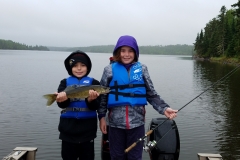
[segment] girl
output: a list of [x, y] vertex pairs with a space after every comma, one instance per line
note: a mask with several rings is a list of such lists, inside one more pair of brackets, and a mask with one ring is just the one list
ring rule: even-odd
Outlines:
[[[98, 114], [100, 122], [100, 128], [103, 134], [107, 134], [107, 130], [105, 117], [107, 110], [109, 110], [108, 114], [109, 124], [109, 135], [110, 155], [112, 160], [122, 160], [126, 158], [124, 150], [132, 144], [138, 139], [144, 136], [145, 130], [144, 126], [145, 118], [145, 105], [149, 102], [157, 112], [164, 115], [170, 119], [175, 119], [177, 110], [172, 110], [169, 106], [158, 94], [155, 90], [148, 72], [147, 66], [139, 62], [138, 63], [139, 53], [137, 42], [134, 37], [126, 35], [119, 38], [113, 52], [113, 58], [114, 62], [105, 67], [100, 83], [101, 85], [110, 87], [111, 91], [108, 95], [104, 95], [101, 97], [100, 106], [98, 110]], [[127, 160], [141, 160], [142, 158], [143, 143], [138, 143], [127, 155]]]

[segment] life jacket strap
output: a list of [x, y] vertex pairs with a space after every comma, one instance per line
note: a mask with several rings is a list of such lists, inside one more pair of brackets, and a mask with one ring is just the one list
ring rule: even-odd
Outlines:
[[114, 86], [110, 87], [110, 89], [117, 89], [115, 90], [120, 89], [121, 90], [127, 88], [132, 88], [141, 87], [145, 87], [145, 84], [134, 84], [120, 85], [116, 85], [118, 84], [114, 82]]
[[[114, 87], [116, 88], [115, 91], [115, 100], [118, 101], [118, 94], [119, 96], [118, 92], [119, 94], [118, 89], [118, 85], [117, 81], [114, 81]], [[111, 89], [111, 88], [110, 87], [110, 89]]]
[[61, 111], [61, 114], [66, 112], [69, 111], [81, 112], [84, 111], [92, 111], [88, 108], [83, 108], [73, 107], [69, 107], [64, 109]]
[[[138, 94], [130, 93], [116, 92], [112, 91], [108, 93], [110, 94], [121, 95], [125, 97], [146, 97], [146, 94]], [[118, 97], [117, 96], [117, 98], [118, 98]]]

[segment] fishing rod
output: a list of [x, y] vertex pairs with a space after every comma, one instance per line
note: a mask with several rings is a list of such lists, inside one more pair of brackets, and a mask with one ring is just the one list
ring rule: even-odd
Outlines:
[[[240, 65], [239, 65], [236, 67], [231, 71], [220, 79], [214, 83], [198, 95], [179, 109], [178, 109], [177, 113], [178, 112], [184, 108], [192, 102], [199, 97], [204, 93], [208, 91], [209, 89], [213, 87], [220, 82], [229, 77], [234, 73], [240, 68]], [[144, 136], [140, 138], [130, 146], [126, 149], [125, 150], [124, 152], [127, 153], [133, 148], [140, 142], [145, 140], [147, 136], [148, 136], [153, 133], [154, 129], [155, 130], [163, 124], [168, 120], [170, 119], [168, 117], [167, 119], [163, 121], [163, 122], [159, 124], [155, 127], [147, 132]], [[172, 128], [166, 133], [167, 134]], [[152, 147], [151, 145], [153, 144], [150, 144], [151, 148]], [[160, 141], [163, 137], [159, 140]], [[156, 143], [158, 142], [153, 142]], [[153, 145], [155, 145], [154, 143]]]

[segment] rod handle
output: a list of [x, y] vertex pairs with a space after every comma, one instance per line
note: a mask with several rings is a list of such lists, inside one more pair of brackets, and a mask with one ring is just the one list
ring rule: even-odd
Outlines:
[[135, 147], [137, 143], [135, 141], [133, 144], [126, 149], [125, 148], [125, 153], [128, 153], [131, 149]]
[[[126, 149], [125, 148], [125, 153], [128, 153], [131, 149], [135, 147], [139, 141], [135, 142], [130, 146]], [[153, 131], [154, 130], [149, 130], [145, 135], [145, 136], [149, 136]]]
[[152, 134], [153, 130], [149, 130], [146, 134], [146, 136], [150, 136], [148, 135]]

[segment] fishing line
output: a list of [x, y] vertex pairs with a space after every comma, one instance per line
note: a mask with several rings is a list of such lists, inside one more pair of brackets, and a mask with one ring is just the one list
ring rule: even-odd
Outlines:
[[[178, 112], [184, 108], [192, 102], [199, 97], [204, 93], [208, 91], [209, 89], [213, 87], [217, 84], [219, 83], [221, 84], [220, 82], [229, 77], [237, 71], [240, 67], [240, 65], [239, 65], [236, 67], [231, 71], [220, 79], [214, 83], [202, 92], [197, 96], [195, 97], [190, 101], [183, 106], [179, 109], [178, 108]], [[167, 119], [163, 121], [163, 122], [159, 124], [155, 127], [147, 132], [142, 138], [140, 138], [130, 146], [126, 149], [125, 148], [125, 153], [129, 152], [130, 150], [136, 146], [139, 142], [144, 141], [146, 137], [150, 135], [155, 130], [163, 124], [168, 120], [170, 119], [168, 117]], [[164, 134], [164, 136], [172, 129], [171, 127], [168, 132]], [[163, 138], [163, 137], [158, 140], [158, 142]]]
[[178, 108], [178, 112], [181, 110], [193, 101], [199, 97], [204, 93], [214, 86], [217, 84], [217, 83], [222, 84], [218, 82], [222, 82], [220, 81], [224, 82], [221, 80], [223, 80], [229, 77], [237, 71], [237, 70], [240, 66], [239, 64], [238, 66], [231, 71], [220, 79], [206, 89], [197, 96], [190, 101], [182, 107], [179, 109]]

